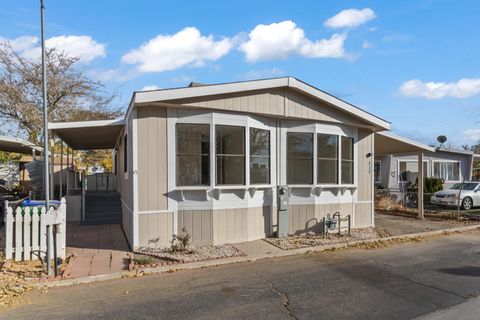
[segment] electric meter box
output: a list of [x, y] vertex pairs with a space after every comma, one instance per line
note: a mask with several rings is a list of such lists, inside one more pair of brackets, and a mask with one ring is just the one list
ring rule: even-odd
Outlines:
[[288, 237], [288, 211], [289, 201], [288, 186], [279, 186], [277, 192], [277, 207], [278, 211], [277, 222], [277, 237]]

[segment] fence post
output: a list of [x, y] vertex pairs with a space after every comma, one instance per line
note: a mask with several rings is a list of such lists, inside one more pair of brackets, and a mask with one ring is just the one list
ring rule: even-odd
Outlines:
[[13, 210], [7, 203], [5, 208], [6, 212], [5, 219], [5, 235], [6, 239], [5, 244], [5, 256], [6, 260], [8, 260], [12, 259], [13, 253], [13, 223], [14, 219], [13, 214]]
[[26, 260], [30, 260], [31, 246], [31, 237], [30, 239], [31, 231], [31, 218], [30, 213], [31, 209], [27, 206], [25, 209], [24, 207], [23, 224], [23, 254], [24, 252], [23, 259]]
[[39, 243], [39, 222], [40, 224], [39, 215], [39, 211], [37, 207], [34, 207], [32, 211], [31, 221], [32, 229], [32, 252], [37, 252], [40, 250]]
[[15, 217], [15, 261], [21, 261], [22, 259], [22, 237], [22, 209], [19, 207], [17, 207]]
[[65, 259], [66, 255], [66, 202], [65, 198], [61, 198], [61, 204], [58, 209], [56, 214], [60, 214], [61, 218], [61, 224], [59, 227], [58, 225], [59, 231], [56, 236], [57, 238], [57, 256], [63, 259]]
[[45, 215], [46, 211], [45, 207], [42, 207], [40, 213], [40, 238], [40, 244], [41, 258], [45, 257], [46, 253], [46, 227], [43, 222]]

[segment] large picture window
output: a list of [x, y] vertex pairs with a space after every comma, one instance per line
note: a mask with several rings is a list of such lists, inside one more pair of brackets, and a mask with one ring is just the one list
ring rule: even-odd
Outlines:
[[313, 184], [313, 133], [305, 133], [287, 132], [287, 184]]
[[208, 124], [176, 124], [176, 151], [177, 149], [176, 161], [177, 173], [176, 171], [177, 186], [185, 186], [210, 185], [210, 128]]
[[250, 184], [270, 184], [270, 131], [254, 128], [250, 128]]
[[[399, 182], [404, 182], [415, 183], [419, 175], [418, 172], [418, 161], [399, 161], [399, 174], [398, 178]], [[424, 160], [423, 165], [423, 169], [424, 177], [428, 177], [428, 162]]]
[[382, 182], [382, 178], [381, 165], [382, 164], [381, 161], [375, 161], [374, 164], [374, 182]]
[[353, 138], [342, 136], [341, 139], [341, 177], [342, 175], [341, 182], [343, 184], [354, 184], [354, 142]]
[[458, 162], [434, 162], [433, 169], [434, 177], [443, 179], [446, 181], [460, 181], [460, 163]]
[[338, 135], [322, 134], [317, 134], [317, 184], [338, 184]]
[[216, 185], [241, 185], [245, 184], [245, 127], [236, 126], [216, 125], [215, 129], [216, 131]]

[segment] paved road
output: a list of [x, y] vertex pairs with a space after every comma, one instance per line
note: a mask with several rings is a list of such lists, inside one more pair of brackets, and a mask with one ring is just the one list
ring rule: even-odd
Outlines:
[[306, 255], [188, 271], [107, 282], [51, 289], [45, 294], [35, 293], [28, 296], [29, 304], [0, 314], [1, 319], [229, 319], [410, 319], [463, 303], [480, 293], [480, 231], [415, 243], [398, 245], [389, 248], [370, 250], [350, 250], [327, 254]]

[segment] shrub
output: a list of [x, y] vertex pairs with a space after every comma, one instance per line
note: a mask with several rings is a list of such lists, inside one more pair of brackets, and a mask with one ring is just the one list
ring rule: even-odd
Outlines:
[[[430, 194], [438, 191], [443, 190], [443, 180], [439, 178], [428, 177], [424, 177], [424, 193]], [[409, 185], [407, 191], [410, 192], [418, 192], [418, 177], [415, 182], [415, 183]]]
[[135, 255], [134, 260], [135, 264], [138, 265], [149, 265], [155, 263], [156, 259], [153, 257], [145, 255]]
[[181, 232], [179, 234], [175, 235], [171, 242], [171, 248], [170, 248], [172, 253], [179, 252], [190, 252], [191, 250], [189, 249], [191, 236], [190, 235], [185, 227], [183, 227]]

